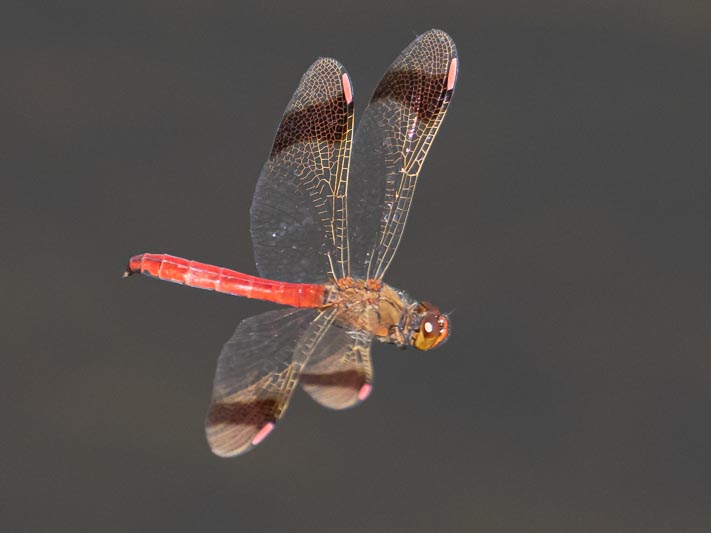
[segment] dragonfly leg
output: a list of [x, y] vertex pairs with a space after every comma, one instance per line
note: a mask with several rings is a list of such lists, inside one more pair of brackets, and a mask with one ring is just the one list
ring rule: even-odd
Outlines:
[[401, 328], [397, 325], [392, 325], [389, 329], [388, 334], [388, 338], [389, 336], [391, 342], [399, 346], [404, 347], [405, 343], [405, 337]]

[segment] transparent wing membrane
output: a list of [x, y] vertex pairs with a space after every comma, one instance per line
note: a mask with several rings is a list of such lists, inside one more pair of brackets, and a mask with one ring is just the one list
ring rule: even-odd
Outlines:
[[454, 89], [458, 65], [455, 45], [447, 34], [439, 30], [431, 30], [420, 36], [403, 51], [386, 72], [375, 91], [358, 125], [355, 136], [348, 195], [350, 259], [350, 274], [355, 277], [381, 279], [389, 266], [400, 242], [412, 201], [420, 170], [444, 117]]
[[322, 312], [312, 309], [288, 309], [269, 312], [246, 319], [240, 323], [231, 339], [225, 344], [218, 360], [211, 401], [206, 421], [206, 435], [213, 452], [224, 457], [234, 456], [246, 452], [265, 438], [286, 410], [302, 370], [334, 319], [333, 309]]
[[304, 390], [316, 401], [326, 407], [333, 409], [345, 409], [356, 405], [366, 399], [372, 389], [373, 372], [370, 355], [372, 336], [361, 332], [350, 331], [334, 325], [327, 330], [318, 347], [303, 370], [300, 382]]
[[322, 58], [314, 63], [304, 75], [283, 116], [274, 141], [271, 153], [259, 177], [251, 209], [251, 231], [257, 268], [262, 277], [292, 282], [317, 283], [345, 276], [347, 269], [347, 218], [345, 202], [353, 125], [352, 86], [345, 69], [334, 59]]

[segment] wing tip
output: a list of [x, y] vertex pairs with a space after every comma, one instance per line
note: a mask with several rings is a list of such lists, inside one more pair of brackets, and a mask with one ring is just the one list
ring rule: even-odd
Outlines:
[[234, 428], [227, 429], [224, 427], [206, 426], [206, 432], [207, 442], [213, 454], [221, 458], [233, 458], [245, 454], [264, 441], [271, 432], [275, 429], [276, 425], [274, 421], [266, 422], [257, 432], [249, 431], [254, 435], [240, 435], [234, 433]]
[[448, 72], [447, 77], [447, 84], [446, 86], [448, 91], [453, 90], [455, 85], [458, 72], [458, 57], [453, 57], [450, 63]]
[[358, 392], [357, 396], [359, 401], [363, 401], [367, 399], [370, 395], [372, 391], [373, 387], [371, 383], [366, 383], [361, 386], [361, 387]]
[[349, 76], [347, 72], [342, 72], [342, 84], [344, 97], [346, 101], [346, 104], [350, 105], [353, 100], [353, 94], [352, 83]]
[[313, 63], [310, 68], [312, 68], [321, 64], [329, 64], [335, 67], [344, 74], [346, 71], [345, 67], [336, 59], [331, 57], [325, 56], [320, 56]]
[[269, 422], [262, 427], [253, 438], [251, 441], [251, 446], [256, 446], [262, 442], [275, 428], [275, 422]]

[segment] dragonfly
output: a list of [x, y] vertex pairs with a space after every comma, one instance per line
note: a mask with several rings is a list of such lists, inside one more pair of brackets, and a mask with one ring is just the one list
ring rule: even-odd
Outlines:
[[166, 254], [143, 253], [130, 259], [125, 276], [136, 273], [192, 287], [278, 303], [287, 306], [242, 320], [219, 355], [205, 428], [208, 442], [215, 455], [226, 457], [238, 456], [263, 442], [284, 415], [297, 385], [322, 406], [338, 410], [352, 407], [366, 400], [373, 388], [371, 349], [373, 340], [426, 351], [444, 344], [450, 332], [449, 317], [430, 302], [416, 300], [382, 281], [401, 241], [421, 168], [445, 116], [455, 88], [459, 63], [454, 41], [442, 30], [431, 30], [417, 37], [387, 69], [354, 131], [353, 86], [344, 66], [332, 58], [319, 58], [303, 76], [281, 119], [270, 154], [258, 179], [250, 211], [250, 229], [259, 277]]

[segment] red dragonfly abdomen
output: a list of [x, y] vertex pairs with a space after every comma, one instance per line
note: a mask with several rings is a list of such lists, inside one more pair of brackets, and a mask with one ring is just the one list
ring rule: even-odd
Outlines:
[[184, 259], [165, 254], [151, 254], [147, 253], [130, 258], [126, 274], [140, 273], [148, 276], [189, 286], [234, 295], [273, 302], [294, 307], [321, 307], [325, 302], [326, 287], [320, 285], [283, 282], [256, 277], [228, 269]]

